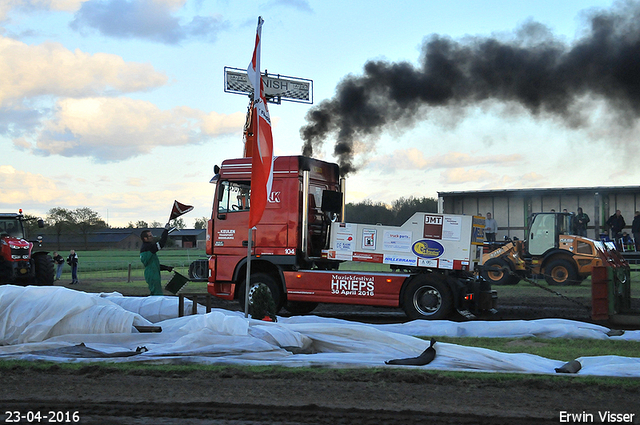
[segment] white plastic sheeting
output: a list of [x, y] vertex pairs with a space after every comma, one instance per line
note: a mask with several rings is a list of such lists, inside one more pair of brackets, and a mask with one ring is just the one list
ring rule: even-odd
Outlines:
[[[428, 346], [428, 341], [417, 337], [451, 336], [577, 338], [640, 340], [640, 331], [625, 332], [622, 336], [608, 337], [609, 329], [598, 325], [559, 319], [527, 321], [485, 322], [414, 321], [402, 324], [384, 325], [369, 325], [313, 316], [282, 318], [276, 323], [245, 319], [242, 313], [216, 309], [210, 313], [178, 317], [178, 299], [174, 297], [124, 297], [119, 294], [89, 294], [60, 287], [32, 287], [0, 286], [0, 359], [49, 360], [63, 362], [90, 362], [94, 361], [176, 363], [345, 367], [417, 367], [384, 365], [386, 360], [419, 356]], [[510, 354], [484, 349], [437, 342], [435, 360], [420, 368], [444, 370], [535, 373], [554, 373], [566, 362], [523, 353]], [[624, 358], [615, 356], [577, 358], [583, 366], [578, 375], [598, 375], [640, 377], [640, 358]], [[162, 327], [162, 333], [137, 333], [135, 326], [153, 324]], [[185, 311], [191, 311], [190, 301], [185, 301]]]

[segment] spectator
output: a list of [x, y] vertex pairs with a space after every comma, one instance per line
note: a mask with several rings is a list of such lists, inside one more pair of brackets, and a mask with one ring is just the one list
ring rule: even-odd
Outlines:
[[56, 274], [55, 279], [56, 281], [60, 279], [63, 267], [63, 266], [65, 262], [64, 258], [57, 252], [53, 252], [53, 260], [56, 265]]
[[78, 263], [78, 257], [73, 248], [70, 252], [69, 256], [67, 259], [67, 265], [68, 263], [71, 267], [72, 275], [72, 280], [71, 284], [78, 284], [79, 282], [77, 275]]
[[632, 234], [634, 239], [636, 251], [640, 251], [640, 211], [636, 211], [634, 217], [632, 224]]
[[492, 214], [488, 211], [487, 214], [485, 221], [485, 236], [487, 241], [490, 242], [495, 242], [496, 240], [497, 224], [496, 220], [492, 218]]
[[587, 226], [590, 220], [589, 216], [585, 213], [584, 213], [582, 208], [578, 206], [577, 213], [575, 220], [575, 230], [577, 235], [580, 236], [586, 237], [587, 233]]
[[611, 230], [611, 236], [612, 240], [616, 241], [616, 240], [620, 239], [622, 230], [626, 225], [625, 221], [622, 215], [620, 210], [616, 210], [615, 214], [609, 217], [606, 223]]

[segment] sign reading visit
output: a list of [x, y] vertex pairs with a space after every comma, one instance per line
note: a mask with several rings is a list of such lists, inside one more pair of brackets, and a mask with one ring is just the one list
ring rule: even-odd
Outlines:
[[[304, 103], [313, 103], [313, 80], [284, 76], [277, 74], [263, 74], [264, 89], [267, 100], [272, 103], [280, 103], [281, 100]], [[224, 67], [224, 76], [225, 92], [240, 94], [249, 94], [253, 93], [253, 87], [249, 81], [246, 70], [234, 68]]]

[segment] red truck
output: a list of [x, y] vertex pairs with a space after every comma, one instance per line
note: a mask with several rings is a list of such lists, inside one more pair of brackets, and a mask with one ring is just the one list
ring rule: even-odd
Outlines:
[[[496, 302], [496, 295], [488, 283], [474, 273], [474, 267], [481, 260], [484, 220], [480, 217], [417, 213], [401, 227], [344, 223], [344, 180], [340, 179], [338, 165], [302, 156], [283, 156], [275, 158], [272, 190], [261, 222], [252, 230], [251, 285], [264, 284], [270, 289], [278, 311], [283, 307], [293, 314], [303, 314], [311, 311], [320, 303], [339, 303], [402, 308], [410, 319], [444, 319], [457, 311], [468, 317], [492, 310]], [[238, 299], [243, 307], [248, 249], [248, 219], [250, 203], [251, 158], [225, 160], [220, 167], [215, 167], [216, 176], [211, 180], [216, 186], [211, 218], [208, 222], [206, 243], [208, 284], [208, 293], [226, 300]], [[202, 263], [192, 265], [192, 270], [204, 269]], [[354, 270], [349, 270], [347, 266], [361, 266]]]

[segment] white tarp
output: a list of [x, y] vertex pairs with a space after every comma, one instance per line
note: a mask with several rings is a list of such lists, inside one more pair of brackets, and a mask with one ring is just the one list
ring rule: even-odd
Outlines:
[[[402, 324], [370, 325], [314, 316], [282, 318], [276, 323], [245, 319], [242, 313], [216, 309], [210, 313], [178, 317], [178, 297], [124, 297], [119, 294], [89, 294], [61, 287], [19, 287], [7, 285], [0, 287], [0, 359], [48, 360], [61, 362], [130, 361], [142, 362], [345, 367], [416, 367], [384, 365], [387, 360], [419, 356], [429, 345], [429, 341], [419, 338], [445, 336], [579, 338], [640, 340], [640, 331], [629, 331], [620, 336], [610, 337], [608, 327], [560, 319], [525, 321], [485, 322], [414, 321]], [[436, 359], [421, 368], [443, 370], [535, 373], [555, 373], [565, 362], [524, 353], [508, 354], [486, 349], [436, 342]], [[582, 368], [577, 374], [640, 377], [640, 358], [626, 358], [615, 356], [579, 357]], [[161, 333], [138, 333], [135, 326], [153, 324], [162, 327]], [[185, 301], [185, 311], [191, 311], [190, 301]]]

